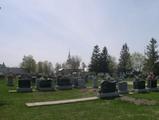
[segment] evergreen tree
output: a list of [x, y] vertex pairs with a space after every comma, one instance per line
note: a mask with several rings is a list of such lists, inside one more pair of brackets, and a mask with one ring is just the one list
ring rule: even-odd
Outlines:
[[150, 41], [150, 43], [151, 44], [147, 45], [147, 50], [145, 54], [146, 56], [146, 60], [145, 67], [144, 67], [147, 73], [148, 72], [152, 72], [157, 73], [157, 68], [158, 64], [157, 66], [156, 64], [158, 60], [159, 56], [157, 49], [158, 45], [157, 47], [157, 42], [153, 37]]
[[131, 61], [130, 56], [129, 49], [126, 43], [125, 43], [122, 48], [121, 53], [120, 51], [120, 56], [118, 68], [118, 73], [122, 73], [123, 74], [124, 73], [125, 74], [130, 71], [131, 71], [132, 67], [131, 69]]
[[110, 75], [116, 74], [117, 69], [117, 65], [116, 58], [112, 56], [109, 56], [109, 67], [108, 65], [109, 69], [108, 67]]
[[95, 48], [94, 49], [92, 54], [91, 61], [89, 67], [89, 71], [91, 72], [95, 72], [96, 74], [99, 73], [99, 68], [100, 54], [100, 49], [98, 45], [97, 45], [93, 47]]
[[104, 73], [109, 73], [109, 57], [108, 52], [106, 47], [104, 47], [100, 55], [99, 68], [99, 72], [106, 74]]

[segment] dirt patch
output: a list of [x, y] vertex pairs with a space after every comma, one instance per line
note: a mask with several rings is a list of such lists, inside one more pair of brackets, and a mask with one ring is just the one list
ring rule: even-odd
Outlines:
[[138, 99], [126, 96], [124, 96], [119, 99], [122, 101], [124, 101], [132, 103], [136, 105], [156, 105], [157, 103], [157, 101], [144, 99]]
[[96, 93], [97, 91], [97, 89], [89, 88], [84, 88], [86, 89], [81, 89], [81, 92], [86, 93]]

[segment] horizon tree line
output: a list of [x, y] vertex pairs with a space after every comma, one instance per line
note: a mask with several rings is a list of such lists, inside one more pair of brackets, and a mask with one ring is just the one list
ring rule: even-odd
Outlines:
[[114, 57], [113, 57], [109, 54], [107, 49], [106, 46], [104, 46], [102, 51], [100, 51], [100, 49], [98, 45], [95, 45], [92, 54], [91, 61], [89, 65], [89, 71], [97, 74], [100, 73], [108, 73], [111, 75], [116, 74], [120, 75], [121, 74], [126, 74], [132, 72], [138, 72], [146, 74], [147, 73], [152, 72], [156, 74], [157, 75], [159, 75], [159, 57], [157, 41], [153, 38], [149, 41], [151, 42], [146, 46], [146, 51], [144, 55], [138, 52], [133, 52], [135, 53], [130, 54], [128, 45], [126, 44], [128, 43], [124, 43], [121, 49], [120, 54], [119, 62], [118, 63], [116, 62]]
[[[120, 53], [120, 57], [117, 64], [116, 58], [110, 55], [108, 51], [106, 46], [104, 46], [101, 51], [100, 49], [101, 48], [97, 45], [94, 46], [92, 54], [90, 64], [89, 62], [88, 68], [89, 72], [93, 72], [97, 74], [100, 73], [105, 73], [103, 74], [109, 73], [110, 75], [117, 74], [127, 74], [127, 73], [135, 71], [145, 73], [153, 72], [157, 75], [159, 75], [159, 57], [157, 41], [153, 38], [152, 38], [149, 43], [146, 47], [145, 54], [142, 54], [138, 52], [130, 53], [127, 43], [124, 43], [121, 49]], [[67, 69], [81, 69], [84, 71], [87, 66], [82, 60], [81, 57], [75, 55], [71, 56], [69, 52], [69, 54], [67, 60], [61, 64], [57, 62], [54, 68], [52, 63], [46, 60], [47, 61], [42, 61], [36, 62], [32, 55], [25, 56], [24, 55], [23, 60], [19, 67], [26, 69], [28, 73], [38, 73], [47, 74], [47, 75], [56, 73], [60, 69], [62, 68]]]

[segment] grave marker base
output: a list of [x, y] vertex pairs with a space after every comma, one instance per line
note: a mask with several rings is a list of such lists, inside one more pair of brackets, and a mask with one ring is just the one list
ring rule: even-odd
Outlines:
[[134, 89], [134, 92], [141, 93], [145, 93], [149, 91], [146, 89]]
[[114, 92], [110, 93], [99, 93], [96, 95], [100, 98], [108, 98], [119, 97], [119, 93], [117, 92]]
[[129, 94], [129, 91], [118, 91], [119, 94]]
[[17, 92], [32, 92], [32, 88], [17, 88]]
[[55, 89], [53, 88], [38, 88], [39, 91], [55, 91]]
[[71, 86], [57, 86], [56, 88], [59, 90], [68, 90], [74, 88]]
[[159, 88], [148, 88], [146, 89], [150, 92], [159, 92]]

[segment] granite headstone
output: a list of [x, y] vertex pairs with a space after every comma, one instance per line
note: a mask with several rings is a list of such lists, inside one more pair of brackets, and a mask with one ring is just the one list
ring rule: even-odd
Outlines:
[[72, 89], [72, 85], [73, 86], [70, 78], [66, 77], [58, 77], [57, 80], [57, 89], [61, 90]]
[[115, 97], [119, 96], [119, 94], [116, 87], [116, 81], [107, 81], [105, 80], [101, 82], [99, 91], [98, 96], [98, 97], [103, 98], [108, 98]]

